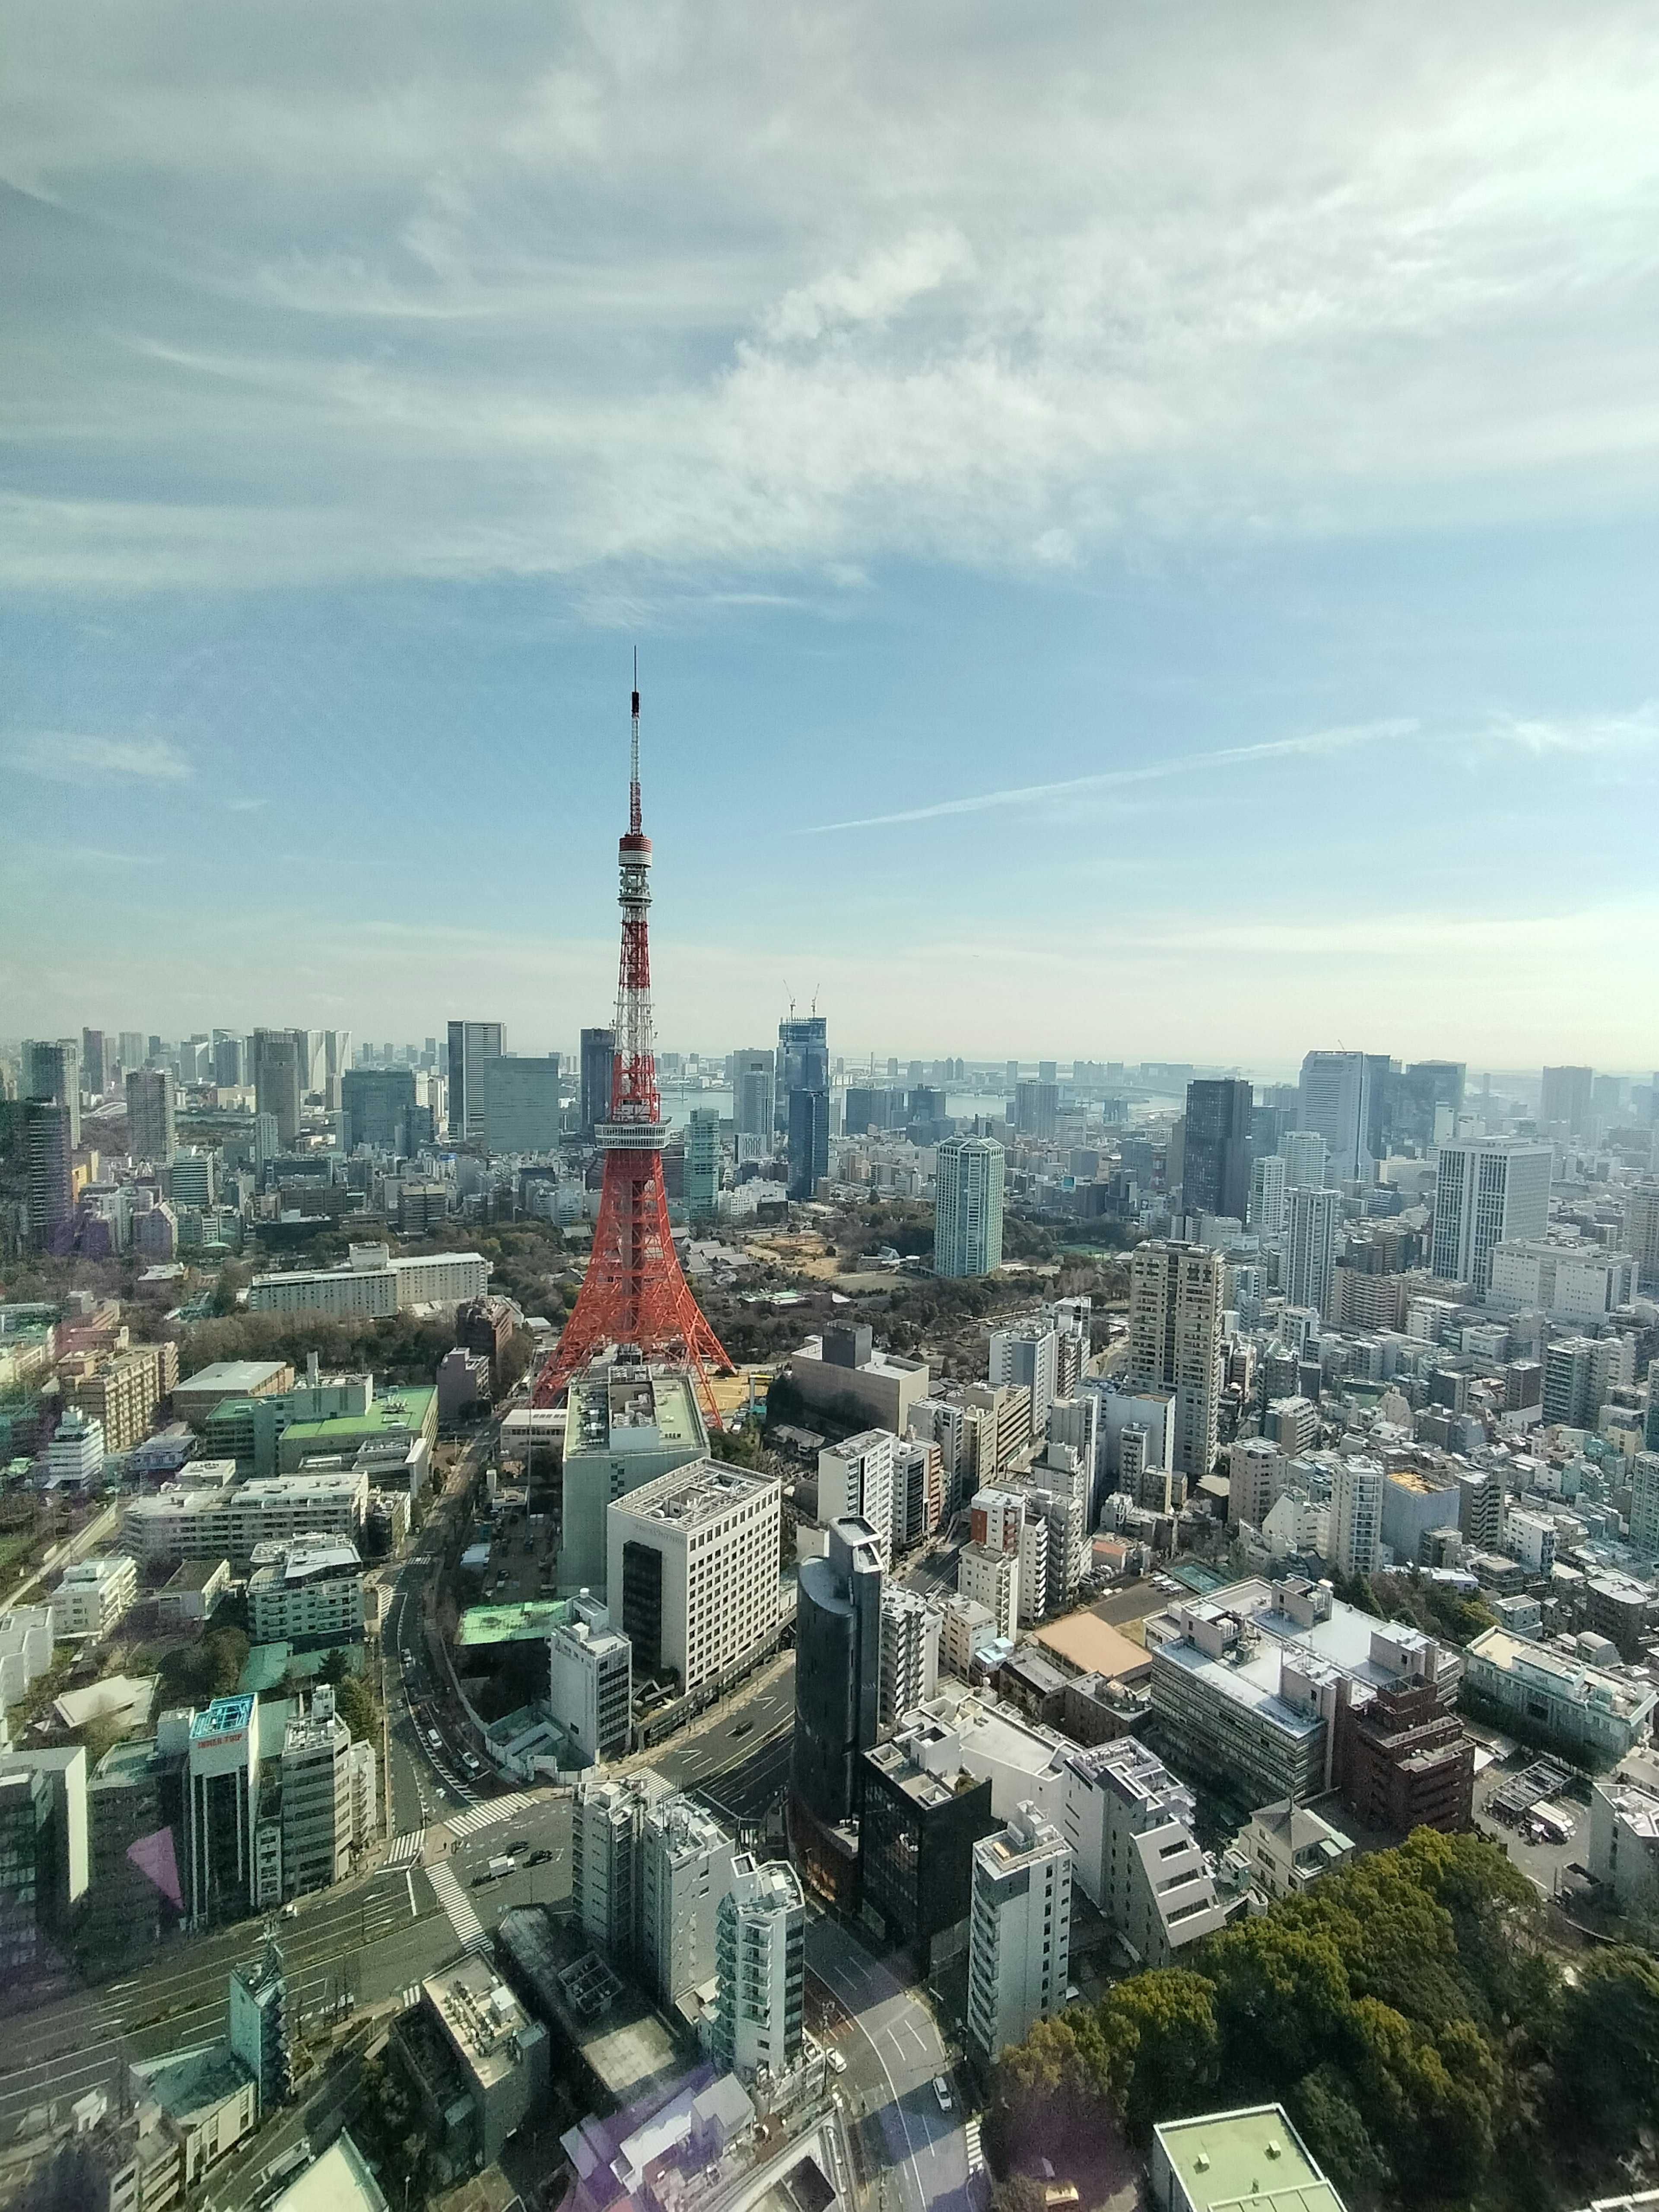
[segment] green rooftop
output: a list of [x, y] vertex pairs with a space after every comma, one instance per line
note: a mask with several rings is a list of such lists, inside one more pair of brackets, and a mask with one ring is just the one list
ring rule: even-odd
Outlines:
[[325, 1455], [354, 1455], [363, 1444], [381, 1437], [402, 1435], [436, 1437], [436, 1391], [434, 1386], [398, 1386], [376, 1397], [366, 1413], [338, 1414], [289, 1424], [283, 1431], [277, 1450], [283, 1471], [293, 1471], [303, 1458]]
[[570, 1601], [550, 1600], [471, 1607], [461, 1614], [456, 1641], [459, 1648], [472, 1649], [512, 1642], [541, 1640], [571, 1618], [572, 1606]]
[[1281, 2106], [1267, 2105], [1164, 2123], [1155, 2129], [1154, 2195], [1162, 2212], [1182, 2212], [1182, 2194], [1194, 2212], [1221, 2212], [1221, 2208], [1250, 2206], [1254, 2212], [1345, 2212], [1340, 2199], [1310, 2157]]

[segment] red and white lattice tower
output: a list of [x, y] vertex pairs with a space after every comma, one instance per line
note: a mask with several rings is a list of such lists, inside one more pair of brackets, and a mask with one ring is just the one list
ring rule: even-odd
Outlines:
[[595, 1354], [608, 1347], [630, 1347], [642, 1360], [687, 1368], [709, 1428], [720, 1427], [708, 1370], [731, 1371], [730, 1362], [684, 1279], [671, 1235], [662, 1164], [667, 1127], [660, 1117], [651, 1009], [647, 921], [652, 842], [642, 832], [639, 755], [640, 696], [633, 693], [629, 826], [619, 842], [622, 939], [609, 1120], [594, 1131], [605, 1156], [601, 1204], [589, 1265], [574, 1310], [535, 1387], [534, 1403], [551, 1405]]

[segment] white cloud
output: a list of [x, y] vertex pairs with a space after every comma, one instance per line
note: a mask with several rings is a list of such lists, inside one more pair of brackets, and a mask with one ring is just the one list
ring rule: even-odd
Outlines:
[[12, 767], [26, 774], [52, 781], [78, 784], [106, 780], [169, 784], [186, 780], [192, 772], [188, 759], [167, 738], [145, 736], [113, 737], [79, 733], [32, 732], [3, 740], [4, 758]]
[[[483, 21], [410, 10], [389, 49], [319, 17], [298, 48], [276, 0], [252, 0], [213, 24], [177, 5], [79, 40], [46, 0], [15, 9], [0, 148], [23, 248], [0, 403], [24, 443], [0, 574], [14, 582], [198, 583], [367, 574], [860, 568], [895, 555], [1033, 569], [1084, 561], [1101, 547], [1595, 514], [1650, 503], [1658, 489], [1659, 23], [1635, 4], [1601, 10], [1593, 40], [1565, 0], [1523, 10], [1412, 3], [1372, 16], [1184, 2], [1162, 10], [896, 9], [865, 0], [817, 9], [501, 4]], [[89, 499], [89, 456], [119, 494]]]

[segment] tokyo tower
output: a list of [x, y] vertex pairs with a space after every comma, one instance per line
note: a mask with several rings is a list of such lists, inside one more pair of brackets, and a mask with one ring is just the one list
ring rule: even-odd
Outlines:
[[647, 921], [652, 842], [642, 832], [640, 773], [640, 702], [635, 658], [632, 712], [629, 830], [619, 841], [622, 938], [609, 1121], [596, 1127], [595, 1138], [605, 1154], [601, 1205], [588, 1267], [574, 1310], [534, 1389], [533, 1403], [550, 1406], [593, 1356], [606, 1346], [629, 1349], [642, 1360], [688, 1369], [708, 1428], [720, 1427], [708, 1371], [731, 1372], [731, 1364], [684, 1279], [671, 1235], [662, 1164], [667, 1127], [660, 1117], [651, 1009]]

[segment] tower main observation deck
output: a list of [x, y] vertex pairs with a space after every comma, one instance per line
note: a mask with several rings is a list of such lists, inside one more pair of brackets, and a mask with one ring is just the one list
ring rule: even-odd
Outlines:
[[709, 1371], [730, 1372], [732, 1364], [685, 1281], [671, 1234], [662, 1164], [668, 1128], [661, 1115], [654, 1056], [647, 925], [652, 842], [643, 834], [640, 775], [640, 694], [632, 691], [629, 823], [619, 843], [621, 949], [609, 1120], [595, 1127], [595, 1139], [605, 1155], [601, 1202], [587, 1272], [555, 1352], [536, 1382], [533, 1403], [550, 1406], [591, 1360], [607, 1347], [628, 1347], [645, 1361], [685, 1367], [690, 1371], [707, 1425], [720, 1427]]

